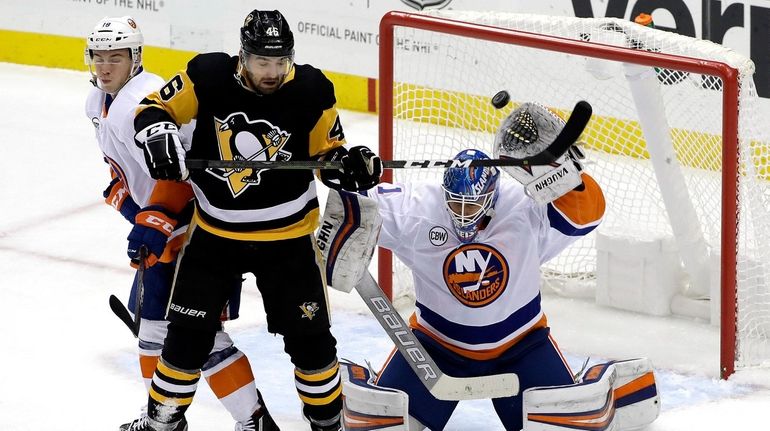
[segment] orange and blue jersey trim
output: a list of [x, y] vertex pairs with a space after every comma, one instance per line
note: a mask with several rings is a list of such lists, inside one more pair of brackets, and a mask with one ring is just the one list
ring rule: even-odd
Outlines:
[[551, 226], [563, 234], [570, 236], [584, 236], [596, 228], [600, 222], [604, 214], [606, 203], [601, 189], [594, 179], [584, 172], [582, 176], [584, 187], [581, 191], [573, 190], [547, 205], [547, 215]]
[[[423, 332], [448, 349], [462, 356], [479, 360], [494, 359], [502, 354], [532, 330], [547, 326], [547, 319], [542, 315], [541, 298], [539, 293], [534, 299], [499, 322], [481, 327], [464, 325], [449, 320], [422, 304], [418, 302], [416, 306], [419, 317], [413, 315], [410, 319], [410, 326]], [[508, 340], [505, 339], [518, 332], [520, 334]], [[480, 346], [473, 349], [473, 345]], [[488, 348], [490, 344], [495, 346]]]

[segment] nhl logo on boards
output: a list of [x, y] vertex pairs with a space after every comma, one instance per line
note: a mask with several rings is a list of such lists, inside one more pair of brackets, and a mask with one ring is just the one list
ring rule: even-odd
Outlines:
[[443, 227], [439, 226], [434, 226], [429, 232], [429, 239], [432, 245], [437, 246], [442, 246], [447, 242], [448, 238], [448, 234], [447, 230]]
[[442, 9], [448, 5], [453, 0], [402, 0], [403, 3], [414, 9], [418, 10], [431, 9], [429, 8], [438, 9]]

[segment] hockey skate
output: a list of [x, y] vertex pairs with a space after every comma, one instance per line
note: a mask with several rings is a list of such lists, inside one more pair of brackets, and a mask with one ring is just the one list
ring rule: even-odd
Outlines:
[[246, 422], [237, 422], [235, 426], [235, 431], [281, 431], [269, 413], [266, 408], [262, 407], [252, 414], [252, 415]]
[[341, 431], [342, 427], [339, 418], [337, 421], [331, 424], [323, 426], [316, 424], [311, 422], [310, 427], [311, 425], [311, 431]]
[[[119, 427], [119, 431], [158, 431], [150, 426], [146, 413], [143, 413], [140, 418], [136, 419], [130, 423], [124, 424]], [[176, 424], [172, 431], [188, 431], [188, 425], [186, 419], [183, 417], [181, 421]]]

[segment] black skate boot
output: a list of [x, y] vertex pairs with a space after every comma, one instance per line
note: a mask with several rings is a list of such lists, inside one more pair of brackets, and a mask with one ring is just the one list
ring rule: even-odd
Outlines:
[[311, 431], [341, 431], [342, 428], [339, 416], [335, 420], [329, 421], [331, 423], [326, 424], [322, 424], [316, 423], [312, 421], [310, 423]]
[[251, 417], [246, 421], [242, 422], [237, 422], [235, 426], [235, 431], [281, 431], [267, 410], [264, 405], [251, 415]]
[[[140, 417], [129, 423], [121, 425], [119, 428], [119, 431], [161, 431], [161, 430], [154, 428], [149, 424], [149, 420], [147, 415], [144, 412]], [[188, 425], [186, 419], [183, 417], [181, 421], [177, 423], [175, 427], [170, 429], [172, 431], [188, 431]]]

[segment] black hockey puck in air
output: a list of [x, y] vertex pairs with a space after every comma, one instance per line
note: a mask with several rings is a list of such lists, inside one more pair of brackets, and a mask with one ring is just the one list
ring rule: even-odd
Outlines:
[[503, 89], [494, 95], [491, 101], [492, 105], [497, 109], [501, 109], [508, 104], [510, 100], [510, 96], [508, 92]]

